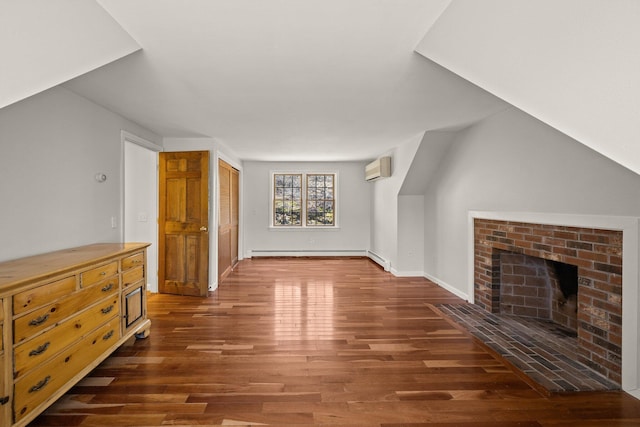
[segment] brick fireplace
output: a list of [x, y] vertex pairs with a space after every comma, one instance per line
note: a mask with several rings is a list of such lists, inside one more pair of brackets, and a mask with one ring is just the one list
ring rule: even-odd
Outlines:
[[[567, 320], [564, 326], [577, 332], [577, 360], [614, 382], [622, 384], [622, 296], [623, 232], [619, 230], [544, 224], [493, 219], [473, 218], [474, 240], [474, 303], [492, 313], [500, 313], [502, 307], [511, 310], [508, 314], [531, 313], [525, 299], [557, 299], [564, 306], [557, 290], [543, 288], [537, 268], [531, 268], [532, 262], [524, 259], [514, 262], [514, 258], [533, 257], [547, 262], [554, 261], [577, 267], [577, 294], [575, 298], [573, 311], [578, 313], [574, 320]], [[501, 294], [501, 277], [510, 273], [517, 286], [523, 285], [522, 289]], [[559, 323], [552, 313], [545, 314], [543, 309], [536, 309], [544, 313], [533, 317], [548, 318]], [[539, 289], [525, 289], [527, 279]], [[525, 273], [513, 275], [514, 269]]]

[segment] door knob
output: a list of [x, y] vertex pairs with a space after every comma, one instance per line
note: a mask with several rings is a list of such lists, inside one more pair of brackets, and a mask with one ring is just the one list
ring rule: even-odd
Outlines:
[[200, 229], [200, 231], [206, 232], [208, 230], [206, 226], [201, 226]]

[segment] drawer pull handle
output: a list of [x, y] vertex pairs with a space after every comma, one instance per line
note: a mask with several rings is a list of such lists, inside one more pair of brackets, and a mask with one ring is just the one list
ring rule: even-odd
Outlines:
[[5, 396], [1, 398], [0, 399], [0, 405], [4, 405], [9, 402], [10, 399], [9, 396]]
[[49, 382], [51, 380], [51, 376], [47, 376], [41, 381], [29, 389], [29, 393], [37, 392], [38, 391], [45, 387]]
[[29, 356], [31, 357], [40, 355], [46, 351], [50, 345], [50, 342], [47, 342], [33, 350], [30, 351]]
[[109, 331], [107, 334], [106, 333], [103, 337], [103, 340], [106, 341], [111, 338], [114, 334], [114, 330]]
[[49, 316], [49, 314], [47, 313], [35, 319], [32, 319], [29, 323], [30, 326], [38, 326], [42, 324], [48, 320]]
[[101, 290], [102, 292], [106, 292], [110, 291], [113, 287], [113, 283], [109, 283], [108, 285], [104, 286]]
[[101, 273], [100, 271], [100, 276], [106, 276], [107, 272], [106, 274], [106, 271], [102, 271]]
[[113, 310], [114, 306], [115, 305], [111, 305], [102, 309], [101, 310], [101, 311], [103, 314], [107, 314], [111, 312]]

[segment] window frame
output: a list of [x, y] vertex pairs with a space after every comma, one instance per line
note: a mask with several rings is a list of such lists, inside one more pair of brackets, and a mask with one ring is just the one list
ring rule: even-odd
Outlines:
[[[339, 192], [338, 188], [339, 184], [339, 175], [337, 171], [315, 170], [301, 170], [286, 171], [278, 170], [270, 172], [270, 201], [269, 199], [270, 210], [269, 229], [274, 230], [334, 230], [339, 228], [339, 217], [338, 213], [339, 199]], [[298, 225], [289, 224], [285, 225], [280, 225], [276, 224], [276, 175], [300, 175], [302, 183], [301, 192], [301, 223]], [[314, 176], [317, 175], [333, 175], [333, 224], [329, 225], [321, 224], [308, 224], [308, 206], [309, 176]]]

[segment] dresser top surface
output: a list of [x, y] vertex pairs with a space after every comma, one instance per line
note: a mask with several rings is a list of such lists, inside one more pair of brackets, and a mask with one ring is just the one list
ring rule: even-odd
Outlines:
[[97, 243], [89, 245], [55, 251], [8, 261], [0, 262], [0, 292], [5, 292], [24, 283], [42, 280], [52, 277], [115, 257], [141, 250], [149, 246], [149, 243]]

